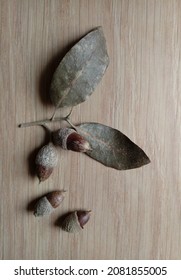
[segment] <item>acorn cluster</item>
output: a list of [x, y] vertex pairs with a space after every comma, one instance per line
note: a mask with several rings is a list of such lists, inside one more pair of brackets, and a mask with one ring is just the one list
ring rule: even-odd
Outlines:
[[[62, 128], [52, 133], [51, 138], [53, 140], [41, 148], [35, 158], [36, 173], [40, 183], [48, 179], [57, 165], [58, 161], [57, 147], [61, 147], [62, 149], [75, 151], [76, 152], [82, 152], [84, 153], [91, 150], [91, 148], [88, 142], [72, 128]], [[38, 200], [35, 206], [34, 213], [35, 217], [50, 215], [61, 203], [64, 199], [65, 195], [65, 191], [52, 191]], [[68, 214], [62, 222], [61, 227], [65, 231], [73, 233], [83, 229], [83, 227], [88, 221], [90, 217], [90, 211], [75, 211]]]
[[[61, 61], [54, 74], [51, 81], [49, 94], [55, 110], [51, 118], [40, 121], [35, 121], [18, 125], [21, 127], [26, 127], [34, 125], [39, 125], [46, 127], [46, 124], [55, 121], [66, 121], [72, 128], [63, 128], [51, 133], [51, 141], [46, 145], [41, 148], [36, 157], [35, 163], [37, 176], [40, 182], [47, 180], [52, 173], [58, 162], [57, 149], [59, 147], [66, 150], [71, 150], [77, 152], [86, 153], [92, 158], [104, 165], [119, 170], [126, 170], [140, 167], [151, 162], [143, 150], [130, 140], [128, 137], [118, 130], [100, 123], [86, 123], [80, 124], [77, 128], [71, 122], [69, 118], [74, 107], [83, 102], [92, 94], [103, 76], [109, 64], [109, 57], [107, 52], [106, 41], [103, 32], [102, 27], [95, 28], [85, 36], [74, 46], [68, 52]], [[41, 198], [37, 203], [34, 212], [35, 217], [48, 215], [58, 207], [64, 198], [64, 191], [54, 191]], [[68, 214], [62, 223], [62, 228], [69, 232], [74, 232], [82, 228], [88, 221], [90, 217], [90, 211], [77, 211]], [[62, 118], [55, 118], [55, 114], [58, 108], [71, 108], [70, 114]], [[85, 140], [80, 134], [85, 135]], [[86, 139], [90, 141], [89, 145]], [[93, 149], [91, 153], [91, 145]]]
[[61, 147], [62, 149], [75, 151], [76, 152], [86, 152], [91, 150], [91, 148], [88, 142], [72, 128], [62, 128], [52, 133], [52, 142], [51, 142], [47, 145], [43, 146], [38, 153], [36, 157], [35, 164], [36, 162], [36, 171], [40, 182], [45, 181], [52, 173], [58, 162], [58, 157], [56, 147]]

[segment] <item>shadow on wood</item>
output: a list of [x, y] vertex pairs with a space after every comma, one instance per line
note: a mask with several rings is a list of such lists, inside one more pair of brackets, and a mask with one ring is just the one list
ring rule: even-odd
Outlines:
[[37, 198], [36, 198], [29, 202], [26, 208], [27, 211], [29, 212], [33, 212], [38, 201], [42, 196], [41, 196]]

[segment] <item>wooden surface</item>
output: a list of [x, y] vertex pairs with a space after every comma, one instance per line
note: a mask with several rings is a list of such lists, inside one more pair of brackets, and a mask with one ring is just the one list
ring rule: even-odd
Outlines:
[[[74, 0], [70, 1], [26, 0], [0, 0], [0, 89], [1, 147], [0, 222], [0, 259], [181, 259], [181, 254], [181, 47], [181, 1], [169, 0]], [[18, 128], [20, 122], [39, 120], [52, 116], [53, 108], [49, 100], [48, 89], [52, 75], [61, 58], [77, 40], [95, 27], [100, 25], [104, 28], [110, 60], [110, 64], [101, 82], [90, 99], [75, 108], [72, 114], [72, 122], [77, 123], [88, 121], [100, 122], [120, 130], [143, 149], [151, 159], [151, 164], [139, 169], [124, 171], [118, 171], [104, 166], [82, 154], [63, 151], [59, 151], [59, 164], [49, 180], [39, 185], [34, 172], [34, 159], [38, 149], [48, 140], [42, 127]], [[54, 189], [64, 189], [68, 191], [62, 205], [49, 217], [36, 219], [32, 213], [33, 200]], [[66, 213], [76, 209], [92, 209], [91, 219], [80, 234], [68, 234], [58, 227], [59, 218]], [[65, 115], [69, 110], [62, 110], [58, 115]], [[52, 128], [60, 126], [53, 124]]]

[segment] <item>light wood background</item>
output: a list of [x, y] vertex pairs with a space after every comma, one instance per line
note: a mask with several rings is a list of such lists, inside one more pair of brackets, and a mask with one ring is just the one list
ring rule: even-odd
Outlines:
[[[181, 259], [181, 253], [181, 1], [170, 0], [40, 0], [0, 0], [0, 107], [1, 133], [0, 140], [1, 146], [0, 217], [0, 259]], [[48, 89], [53, 72], [65, 53], [77, 40], [95, 27], [100, 25], [103, 27], [110, 59], [110, 64], [101, 82], [90, 99], [75, 108], [72, 114], [72, 122], [77, 123], [88, 121], [100, 122], [120, 130], [143, 149], [151, 159], [151, 164], [138, 169], [122, 171], [107, 168], [82, 154], [59, 150], [60, 162], [50, 179], [39, 185], [34, 172], [34, 159], [38, 149], [48, 140], [42, 127], [18, 128], [20, 122], [38, 120], [52, 116], [53, 108], [49, 100]], [[49, 217], [36, 219], [31, 212], [33, 201], [48, 192], [57, 189], [68, 189], [64, 203]], [[59, 218], [66, 213], [76, 209], [92, 209], [91, 219], [82, 232], [73, 235], [62, 231], [58, 226]], [[68, 111], [63, 109], [59, 114], [65, 115]], [[55, 124], [52, 128], [59, 127]]]

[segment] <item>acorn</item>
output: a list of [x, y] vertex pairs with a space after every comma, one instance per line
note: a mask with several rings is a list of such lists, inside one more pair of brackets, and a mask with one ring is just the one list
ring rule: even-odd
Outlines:
[[66, 217], [63, 221], [61, 227], [64, 231], [68, 232], [73, 233], [77, 232], [83, 229], [85, 224], [89, 221], [90, 217], [90, 212], [92, 211], [75, 211], [66, 216]]
[[92, 150], [87, 140], [86, 140], [72, 128], [62, 128], [54, 132], [53, 133], [53, 141], [55, 145], [57, 145], [66, 150], [71, 150], [77, 152], [86, 152]]
[[64, 195], [65, 191], [54, 191], [52, 192], [51, 192], [39, 199], [35, 206], [34, 213], [34, 214], [36, 217], [41, 216], [50, 215], [61, 203], [64, 199]]
[[51, 143], [49, 143], [49, 144], [42, 147], [39, 151], [37, 155], [35, 160], [36, 168], [36, 172], [40, 182], [44, 181], [50, 176], [53, 171], [54, 167], [56, 166], [58, 161], [58, 157], [57, 152], [55, 146]]

